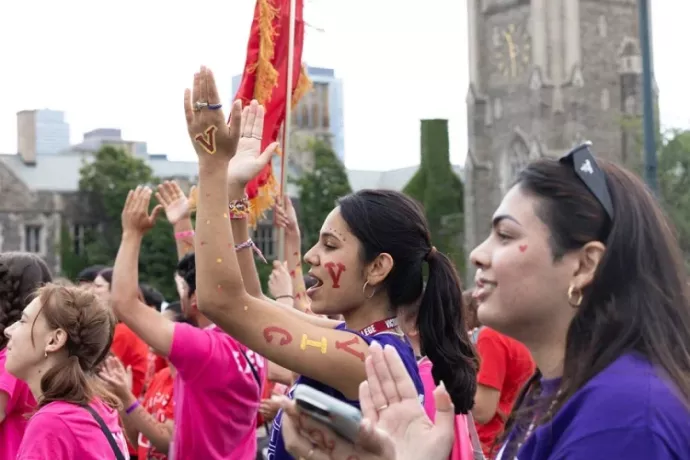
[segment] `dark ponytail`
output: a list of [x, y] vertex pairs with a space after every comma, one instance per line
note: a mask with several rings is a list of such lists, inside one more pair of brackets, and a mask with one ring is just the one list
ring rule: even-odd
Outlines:
[[476, 390], [476, 379], [478, 360], [473, 346], [469, 337], [468, 330], [463, 313], [462, 294], [458, 275], [451, 261], [443, 254], [432, 249], [427, 259], [429, 266], [428, 278], [417, 316], [417, 328], [419, 332], [422, 352], [433, 363], [432, 374], [436, 384], [443, 382], [454, 404], [456, 413], [467, 413], [472, 409]]
[[[420, 205], [402, 193], [386, 190], [362, 190], [345, 197], [339, 201], [341, 215], [352, 232], [362, 245], [362, 258], [366, 263], [374, 260], [379, 254], [388, 253], [393, 260], [393, 268], [382, 285], [392, 306], [397, 310], [415, 308], [418, 304], [417, 323], [422, 350], [433, 364], [433, 376], [437, 385], [442, 381], [450, 395], [457, 413], [466, 413], [472, 408], [476, 389], [476, 376], [478, 361], [467, 330], [463, 311], [461, 285], [455, 268], [446, 256], [436, 251], [431, 244], [429, 227]], [[424, 286], [423, 273], [425, 260], [430, 268], [425, 290]]]

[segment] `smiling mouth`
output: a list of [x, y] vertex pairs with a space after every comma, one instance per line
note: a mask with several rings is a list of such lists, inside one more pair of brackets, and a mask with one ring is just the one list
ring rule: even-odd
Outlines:
[[473, 292], [472, 296], [476, 301], [480, 303], [484, 301], [493, 291], [496, 287], [497, 283], [484, 280], [477, 280], [475, 284], [475, 288]]

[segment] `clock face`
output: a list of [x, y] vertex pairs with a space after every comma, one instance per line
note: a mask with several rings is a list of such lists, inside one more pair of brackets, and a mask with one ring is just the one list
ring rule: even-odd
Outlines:
[[528, 29], [525, 24], [511, 24], [504, 27], [494, 27], [492, 41], [494, 55], [493, 58], [499, 74], [505, 78], [515, 78], [524, 74], [527, 70], [531, 61], [531, 42]]

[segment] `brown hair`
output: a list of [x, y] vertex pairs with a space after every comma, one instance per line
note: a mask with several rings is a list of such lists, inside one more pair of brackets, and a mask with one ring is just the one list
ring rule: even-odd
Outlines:
[[[38, 290], [37, 294], [41, 304], [39, 315], [43, 315], [49, 328], [64, 330], [67, 335], [65, 347], [68, 353], [68, 363], [56, 366], [47, 371], [41, 379], [42, 397], [38, 403], [39, 408], [51, 402], [58, 401], [67, 402], [79, 405], [88, 405], [94, 397], [98, 397], [105, 403], [114, 408], [119, 408], [119, 401], [100, 382], [95, 373], [96, 368], [102, 363], [109, 351], [113, 339], [116, 320], [111, 310], [101, 303], [97, 297], [88, 290], [73, 286], [62, 286], [54, 284], [48, 284]], [[32, 343], [33, 341], [33, 328], [38, 317], [37, 315], [32, 326]]]
[[51, 273], [45, 262], [37, 254], [22, 252], [9, 252], [0, 254], [0, 349], [5, 348], [8, 339], [4, 335], [4, 330], [19, 319], [23, 310], [33, 299], [36, 289], [45, 283], [51, 282]]
[[[558, 394], [541, 396], [539, 372], [527, 383], [515, 406], [525, 403], [523, 408], [511, 416], [506, 426], [507, 433], [513, 425], [528, 423], [535, 413], [542, 412], [537, 424], [543, 424], [591, 379], [624, 354], [635, 353], [642, 356], [674, 384], [683, 400], [690, 403], [690, 358], [685, 347], [677, 345], [690, 343], [690, 304], [687, 293], [687, 276], [674, 230], [654, 197], [635, 175], [610, 162], [599, 160], [613, 203], [612, 219], [601, 204], [574, 172], [573, 166], [549, 158], [530, 163], [518, 176], [517, 183], [523, 191], [537, 199], [536, 214], [549, 228], [551, 250], [554, 261], [592, 241], [600, 241], [607, 247], [592, 283], [582, 290], [583, 299], [567, 331], [563, 373]], [[516, 447], [512, 441], [503, 454], [510, 459]], [[552, 407], [553, 411], [540, 411], [535, 408]]]

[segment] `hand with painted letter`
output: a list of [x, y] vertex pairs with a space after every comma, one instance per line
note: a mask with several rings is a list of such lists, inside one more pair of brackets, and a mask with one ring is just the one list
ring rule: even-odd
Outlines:
[[232, 105], [230, 122], [226, 124], [221, 102], [212, 71], [203, 65], [195, 75], [192, 90], [186, 89], [184, 95], [184, 109], [189, 135], [196, 152], [199, 157], [200, 165], [214, 165], [219, 166], [225, 163], [236, 154], [239, 137], [241, 122], [241, 101], [237, 101]]
[[157, 205], [150, 214], [148, 210], [152, 193], [151, 189], [147, 187], [139, 186], [134, 190], [131, 190], [128, 195], [121, 215], [122, 223], [123, 233], [137, 234], [142, 236], [155, 225], [158, 214], [163, 209], [163, 205]]
[[228, 182], [230, 187], [241, 186], [242, 188], [258, 174], [271, 159], [276, 152], [279, 144], [275, 142], [271, 144], [260, 154], [265, 113], [264, 107], [254, 100], [242, 110], [240, 135], [236, 153], [228, 165]]
[[[183, 219], [190, 217], [190, 204], [188, 199], [175, 181], [165, 181], [159, 185], [155, 194], [157, 200], [163, 207], [167, 218], [170, 224], [174, 225]], [[193, 193], [195, 186], [193, 186], [190, 195]]]

